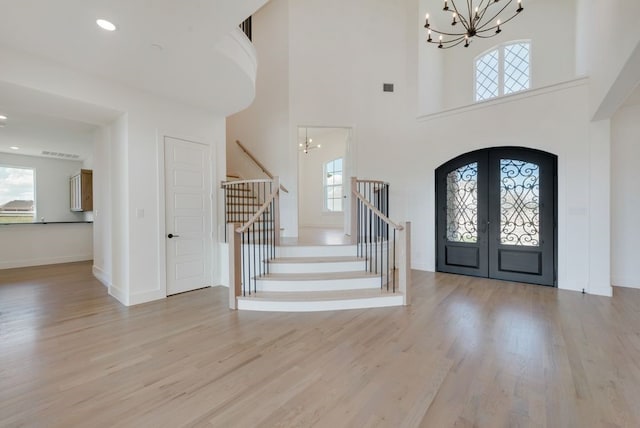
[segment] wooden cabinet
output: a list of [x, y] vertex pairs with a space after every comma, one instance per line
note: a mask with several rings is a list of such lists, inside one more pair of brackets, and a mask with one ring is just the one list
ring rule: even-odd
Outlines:
[[92, 174], [92, 170], [82, 169], [81, 171], [70, 178], [70, 207], [71, 211], [80, 212], [89, 211], [93, 211], [93, 196], [92, 191], [93, 185]]

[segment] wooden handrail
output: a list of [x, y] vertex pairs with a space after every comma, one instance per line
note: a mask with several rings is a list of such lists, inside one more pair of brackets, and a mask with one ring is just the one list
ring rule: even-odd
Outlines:
[[361, 193], [354, 189], [352, 189], [352, 194], [358, 199], [363, 202], [363, 204], [373, 211], [380, 219], [395, 229], [401, 231], [404, 229], [403, 226], [395, 223], [386, 216], [380, 211], [372, 204], [368, 201], [365, 198]]
[[238, 185], [238, 184], [259, 183], [269, 183], [273, 182], [273, 179], [251, 179], [247, 180], [240, 180], [224, 181], [220, 184], [223, 188], [229, 186]]
[[[236, 140], [237, 145], [241, 148], [241, 149], [269, 178], [273, 179], [274, 177], [272, 173], [243, 145], [240, 141]], [[281, 183], [280, 188], [280, 189], [287, 193], [289, 193], [289, 192]]]
[[[235, 230], [238, 233], [244, 233], [249, 227], [255, 223], [258, 218], [264, 213], [271, 203], [276, 197], [281, 189], [276, 185], [273, 191], [265, 201], [258, 211], [243, 225]], [[273, 180], [277, 182], [279, 180], [275, 179]]]
[[378, 184], [387, 185], [390, 183], [381, 180], [377, 180], [361, 179], [357, 179], [357, 182], [360, 183], [367, 183]]

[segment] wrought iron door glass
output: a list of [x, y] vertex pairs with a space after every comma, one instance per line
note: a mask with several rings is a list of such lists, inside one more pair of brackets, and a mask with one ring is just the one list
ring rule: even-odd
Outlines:
[[451, 242], [459, 242], [476, 243], [478, 238], [478, 232], [477, 228], [478, 218], [478, 164], [475, 162], [463, 166], [447, 174], [447, 240]]
[[531, 246], [539, 246], [540, 206], [540, 170], [538, 165], [518, 160], [508, 159], [501, 159], [500, 166], [500, 212], [501, 216], [500, 235], [500, 242], [504, 245]]

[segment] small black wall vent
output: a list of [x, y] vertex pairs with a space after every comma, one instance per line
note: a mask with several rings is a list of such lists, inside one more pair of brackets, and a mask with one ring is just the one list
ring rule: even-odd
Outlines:
[[392, 83], [383, 83], [383, 92], [394, 92], [394, 84]]

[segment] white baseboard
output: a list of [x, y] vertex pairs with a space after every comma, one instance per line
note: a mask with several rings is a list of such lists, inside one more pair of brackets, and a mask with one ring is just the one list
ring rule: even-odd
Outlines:
[[0, 262], [0, 269], [5, 269], [27, 267], [46, 265], [67, 263], [85, 261], [89, 261], [93, 259], [93, 254], [85, 254], [83, 255], [77, 255], [58, 257], [51, 257], [35, 259], [31, 259], [7, 261]]
[[143, 292], [134, 294], [130, 296], [129, 303], [130, 306], [149, 302], [157, 300], [166, 299], [166, 291], [157, 289], [151, 291]]
[[93, 264], [92, 268], [92, 272], [95, 278], [96, 278], [106, 287], [111, 287], [111, 280], [110, 275], [109, 275], [103, 270], [99, 267]]
[[130, 306], [129, 301], [128, 295], [125, 292], [118, 288], [112, 285], [110, 285], [108, 289], [108, 293], [115, 298], [121, 303], [126, 306]]
[[612, 279], [612, 283], [614, 286], [630, 288], [640, 288], [640, 281], [637, 279], [617, 277], [613, 277]]
[[428, 272], [434, 272], [436, 271], [426, 264], [418, 263], [412, 263], [411, 269], [414, 270], [416, 270]]

